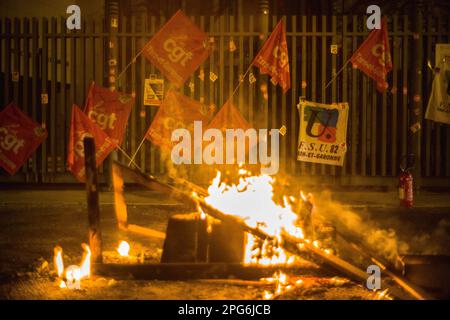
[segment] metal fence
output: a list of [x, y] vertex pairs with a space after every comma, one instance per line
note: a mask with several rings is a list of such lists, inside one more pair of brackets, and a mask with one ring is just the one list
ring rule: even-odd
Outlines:
[[[368, 34], [363, 17], [351, 16], [285, 16], [291, 73], [292, 88], [285, 95], [254, 67], [256, 82], [252, 83], [246, 77], [233, 99], [245, 117], [257, 127], [279, 128], [285, 124], [288, 133], [280, 141], [281, 168], [287, 174], [343, 184], [389, 185], [398, 174], [400, 161], [408, 152], [409, 114], [413, 40], [412, 23], [408, 16], [393, 16], [389, 18], [389, 35], [394, 69], [389, 74], [390, 89], [384, 94], [377, 93], [372, 80], [348, 64], [343, 73], [326, 90], [325, 85], [344, 64]], [[75, 181], [66, 170], [66, 157], [71, 107], [73, 103], [83, 106], [89, 82], [93, 80], [100, 85], [108, 85], [107, 79], [109, 34], [102, 19], [83, 22], [82, 30], [70, 31], [66, 29], [65, 18], [40, 19], [5, 19], [0, 22], [0, 54], [1, 60], [0, 105], [4, 106], [12, 99], [32, 118], [46, 125], [50, 136], [14, 178], [1, 173], [1, 181], [52, 182]], [[205, 17], [192, 17], [215, 41], [215, 51], [185, 84], [184, 93], [209, 105], [222, 106], [253, 59], [267, 34], [260, 32], [257, 28], [258, 16], [234, 16]], [[327, 103], [342, 101], [349, 101], [348, 151], [343, 168], [296, 161], [299, 119], [296, 105], [301, 95], [310, 100]], [[133, 154], [157, 111], [157, 107], [143, 106], [144, 79], [153, 74], [163, 77], [145, 58], [139, 56], [118, 83], [118, 89], [136, 95], [136, 102], [131, 114], [123, 148], [129, 154]], [[450, 127], [423, 119], [421, 132], [420, 170], [424, 185], [448, 185], [450, 173]], [[164, 22], [166, 18], [141, 16], [120, 17], [118, 32], [118, 70], [122, 70], [133, 58]], [[424, 40], [422, 68], [423, 85], [422, 100], [425, 109], [433, 75], [426, 65], [427, 60], [434, 62], [435, 43], [450, 43], [450, 25], [448, 17], [424, 17], [424, 30], [419, 34]], [[146, 172], [157, 175], [165, 173], [157, 148], [147, 141], [137, 156], [137, 162]], [[262, 84], [268, 84], [269, 98], [265, 100], [260, 89]], [[269, 17], [269, 31], [281, 17]], [[333, 44], [338, 44], [337, 55], [330, 52]], [[42, 94], [48, 94], [48, 103], [40, 99]], [[218, 78], [213, 82], [209, 76], [212, 71]], [[203, 81], [199, 76], [202, 71], [204, 75]]]

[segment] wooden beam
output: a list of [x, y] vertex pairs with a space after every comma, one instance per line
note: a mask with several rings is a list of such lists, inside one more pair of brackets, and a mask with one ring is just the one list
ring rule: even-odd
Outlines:
[[265, 277], [271, 277], [275, 272], [280, 271], [284, 273], [314, 275], [331, 276], [318, 268], [306, 268], [303, 266], [268, 266], [246, 265], [239, 263], [155, 263], [153, 264], [100, 264], [95, 266], [96, 273], [102, 276], [113, 277], [117, 279], [129, 279], [130, 275], [137, 280], [183, 280], [206, 279], [222, 279], [235, 278], [243, 280], [258, 280]]
[[89, 244], [91, 251], [91, 261], [94, 263], [102, 263], [102, 237], [100, 225], [100, 213], [98, 191], [95, 147], [94, 138], [90, 137], [86, 137], [84, 140], [85, 168], [86, 172], [86, 182], [87, 204], [88, 211], [89, 233]]
[[[226, 214], [206, 203], [204, 199], [195, 192], [187, 187], [185, 183], [183, 192], [174, 187], [159, 181], [152, 176], [148, 176], [117, 163], [112, 165], [123, 171], [122, 174], [134, 178], [134, 180], [151, 189], [162, 192], [179, 200], [196, 206], [200, 206], [205, 213], [213, 217], [222, 221], [234, 224], [239, 227], [244, 231], [248, 232], [257, 237], [263, 239], [269, 239], [274, 240], [274, 237], [259, 229], [247, 225], [244, 220], [237, 216]], [[282, 240], [278, 243], [281, 247], [292, 254], [303, 258], [323, 267], [329, 271], [341, 274], [365, 286], [368, 276], [366, 272], [346, 261], [334, 255], [314, 246], [312, 242], [301, 238], [294, 237], [287, 233], [282, 233]], [[397, 298], [404, 299], [424, 299], [429, 298], [419, 294], [413, 295], [409, 292], [392, 285], [382, 278], [382, 288], [389, 289], [389, 294]]]

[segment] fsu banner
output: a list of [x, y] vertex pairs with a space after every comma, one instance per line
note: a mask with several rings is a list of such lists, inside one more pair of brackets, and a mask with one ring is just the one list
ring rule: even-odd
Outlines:
[[173, 130], [183, 128], [188, 130], [193, 134], [193, 129], [194, 121], [202, 121], [204, 126], [210, 121], [210, 113], [208, 107], [199, 102], [173, 90], [169, 90], [148, 130], [146, 134], [146, 138], [162, 148], [171, 149], [173, 145], [171, 138]]
[[374, 29], [367, 38], [354, 53], [350, 59], [354, 67], [359, 69], [365, 73], [371, 78], [377, 82], [377, 89], [382, 92], [389, 87], [386, 81], [386, 76], [389, 71], [392, 70], [392, 64], [388, 38], [388, 34], [386, 20], [382, 19], [381, 29]]
[[208, 38], [207, 34], [200, 29], [179, 9], [171, 18], [153, 37], [146, 45], [143, 51], [143, 55], [153, 64], [174, 84], [178, 87], [181, 87], [190, 75], [206, 60], [210, 53]]
[[47, 137], [47, 131], [21, 111], [14, 103], [11, 103], [5, 107], [0, 114], [0, 166], [4, 168], [9, 174], [14, 175], [24, 163], [38, 147]]
[[436, 44], [436, 70], [432, 85], [432, 88], [427, 107], [425, 115], [425, 118], [437, 122], [448, 124], [450, 124], [450, 44]]
[[261, 69], [261, 73], [268, 74], [271, 76], [271, 82], [275, 85], [280, 84], [285, 94], [290, 87], [290, 75], [288, 51], [283, 21], [281, 20], [277, 25], [268, 39], [264, 44], [257, 56], [256, 56], [253, 64]]
[[120, 145], [123, 139], [131, 110], [135, 100], [130, 96], [95, 85], [93, 82], [90, 87], [85, 107], [85, 113], [93, 123], [97, 124], [111, 139], [115, 144]]
[[346, 144], [347, 125], [348, 115], [348, 103], [342, 103], [329, 105], [306, 101], [301, 101], [299, 104], [300, 125], [297, 160], [301, 161], [325, 164], [343, 166], [344, 158], [347, 149]]
[[118, 146], [112, 141], [102, 129], [91, 121], [76, 105], [73, 105], [72, 110], [71, 126], [70, 131], [68, 149], [68, 156], [67, 161], [69, 169], [81, 183], [85, 181], [85, 168], [84, 141], [85, 136], [90, 136], [94, 138], [96, 153], [96, 163], [97, 167], [101, 164], [106, 157]]

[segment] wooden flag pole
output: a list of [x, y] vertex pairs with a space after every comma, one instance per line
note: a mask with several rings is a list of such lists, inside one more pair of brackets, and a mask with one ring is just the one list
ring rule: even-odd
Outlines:
[[341, 72], [342, 74], [342, 72], [349, 62], [350, 62], [351, 58], [349, 58], [346, 62], [341, 68], [332, 78], [327, 84], [325, 88], [326, 89], [328, 88], [331, 83], [335, 80], [336, 80], [336, 79]]

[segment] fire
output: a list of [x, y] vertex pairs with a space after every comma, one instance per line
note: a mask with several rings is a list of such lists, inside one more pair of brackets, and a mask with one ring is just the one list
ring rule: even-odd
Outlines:
[[130, 245], [126, 241], [122, 240], [119, 245], [117, 250], [120, 255], [120, 256], [127, 257], [129, 256]]
[[82, 278], [88, 278], [90, 277], [91, 269], [91, 253], [90, 248], [87, 244], [83, 243], [82, 246], [85, 252], [84, 253], [82, 261], [80, 265], [81, 277]]
[[[62, 248], [58, 246], [54, 248], [54, 261], [55, 267], [59, 280], [60, 280], [59, 285], [60, 288], [64, 288], [79, 289], [79, 286], [73, 286], [70, 284], [78, 284], [81, 279], [85, 279], [90, 277], [91, 271], [91, 252], [90, 248], [87, 244], [83, 243], [82, 246], [84, 252], [80, 266], [72, 265], [65, 269], [64, 268], [63, 258], [62, 253]], [[66, 281], [62, 278], [64, 277]]]
[[[298, 238], [304, 238], [302, 229], [294, 223], [299, 218], [293, 211], [286, 197], [284, 197], [284, 205], [279, 205], [273, 201], [274, 195], [273, 183], [275, 179], [268, 175], [249, 176], [246, 170], [240, 168], [239, 172], [241, 176], [237, 185], [227, 185], [221, 181], [221, 173], [219, 172], [212, 182], [208, 189], [208, 195], [204, 200], [210, 205], [220, 210], [226, 214], [234, 214], [245, 220], [246, 224], [254, 228], [258, 228], [277, 239], [281, 241], [281, 233], [286, 232]], [[290, 256], [282, 249], [275, 244], [267, 240], [263, 242], [249, 234], [247, 241], [245, 253], [244, 264], [255, 263], [264, 265], [292, 263], [294, 258]]]
[[56, 246], [54, 249], [54, 262], [55, 268], [57, 272], [58, 277], [62, 278], [61, 277], [64, 271], [64, 266], [62, 254], [62, 249], [60, 246]]

